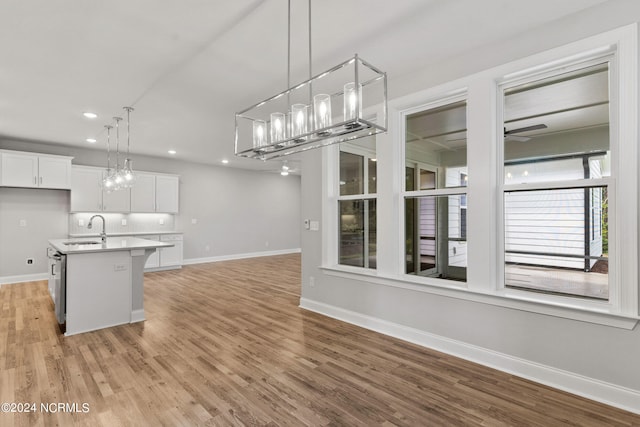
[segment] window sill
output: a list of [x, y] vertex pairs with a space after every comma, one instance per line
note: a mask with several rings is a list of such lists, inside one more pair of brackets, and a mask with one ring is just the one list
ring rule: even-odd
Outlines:
[[443, 285], [425, 282], [423, 278], [406, 275], [400, 276], [384, 275], [374, 270], [338, 265], [320, 267], [326, 275], [348, 279], [362, 281], [372, 284], [397, 288], [432, 294], [507, 308], [568, 319], [629, 330], [634, 329], [640, 317], [613, 312], [604, 304], [600, 307], [593, 306], [591, 307], [579, 306], [574, 302], [555, 302], [536, 300], [536, 294], [526, 295], [515, 292], [481, 292], [467, 289], [465, 285]]

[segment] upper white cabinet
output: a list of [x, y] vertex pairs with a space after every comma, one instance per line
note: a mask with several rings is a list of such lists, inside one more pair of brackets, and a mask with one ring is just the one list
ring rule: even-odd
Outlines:
[[104, 169], [100, 168], [74, 165], [72, 168], [72, 181], [70, 202], [71, 206], [71, 212], [130, 212], [130, 193], [129, 189], [124, 189], [108, 193], [103, 191], [102, 183], [104, 175]]
[[174, 175], [156, 175], [156, 193], [155, 197], [156, 203], [156, 212], [169, 213], [179, 213], [179, 177]]
[[4, 186], [17, 187], [58, 189], [71, 189], [71, 161], [72, 157], [48, 155], [33, 153], [14, 151], [0, 150], [0, 185]]
[[136, 181], [131, 189], [123, 189], [109, 193], [103, 191], [102, 184], [105, 169], [94, 167], [73, 165], [72, 169], [71, 204], [71, 212], [108, 212], [123, 213], [127, 212], [142, 213], [151, 213], [155, 212], [168, 213], [178, 213], [179, 187], [179, 177], [175, 175], [160, 175], [144, 172], [136, 172]]
[[156, 175], [148, 173], [137, 173], [135, 185], [131, 189], [131, 211], [143, 213], [148, 212], [156, 212], [155, 208], [156, 206]]

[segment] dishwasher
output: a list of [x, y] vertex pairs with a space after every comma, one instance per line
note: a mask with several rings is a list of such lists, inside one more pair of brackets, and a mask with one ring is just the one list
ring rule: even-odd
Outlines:
[[66, 255], [61, 253], [50, 247], [49, 247], [47, 251], [50, 266], [49, 275], [49, 292], [54, 303], [56, 319], [60, 325], [65, 324], [66, 306]]

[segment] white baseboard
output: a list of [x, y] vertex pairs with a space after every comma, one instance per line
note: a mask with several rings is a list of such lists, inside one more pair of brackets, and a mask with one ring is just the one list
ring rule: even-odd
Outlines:
[[131, 314], [131, 319], [130, 323], [134, 323], [144, 321], [145, 319], [144, 309], [136, 309], [138, 310], [133, 310]]
[[6, 276], [0, 277], [0, 285], [18, 283], [28, 282], [35, 281], [48, 280], [48, 273], [38, 273], [36, 274], [19, 275], [11, 276]]
[[415, 328], [409, 327], [305, 298], [300, 298], [300, 304], [301, 308], [403, 340], [493, 368], [574, 394], [638, 414], [640, 414], [640, 391], [627, 388], [527, 360], [430, 333]]
[[295, 248], [293, 249], [276, 250], [272, 251], [256, 252], [237, 254], [226, 255], [213, 257], [201, 258], [183, 259], [183, 265], [196, 264], [204, 263], [225, 261], [259, 257], [271, 256], [298, 253], [302, 252], [300, 248]]

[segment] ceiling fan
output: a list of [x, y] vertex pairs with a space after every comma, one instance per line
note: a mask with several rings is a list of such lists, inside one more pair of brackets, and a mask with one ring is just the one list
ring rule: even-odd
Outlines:
[[525, 142], [531, 139], [531, 137], [519, 136], [514, 134], [525, 132], [542, 129], [546, 129], [548, 126], [544, 124], [537, 124], [535, 125], [527, 126], [525, 127], [508, 130], [504, 127], [504, 135], [505, 141]]
[[281, 164], [280, 168], [271, 170], [268, 172], [279, 173], [283, 176], [288, 176], [289, 174], [293, 174], [299, 171], [299, 169], [295, 167], [290, 163], [286, 160], [285, 160], [281, 162]]

